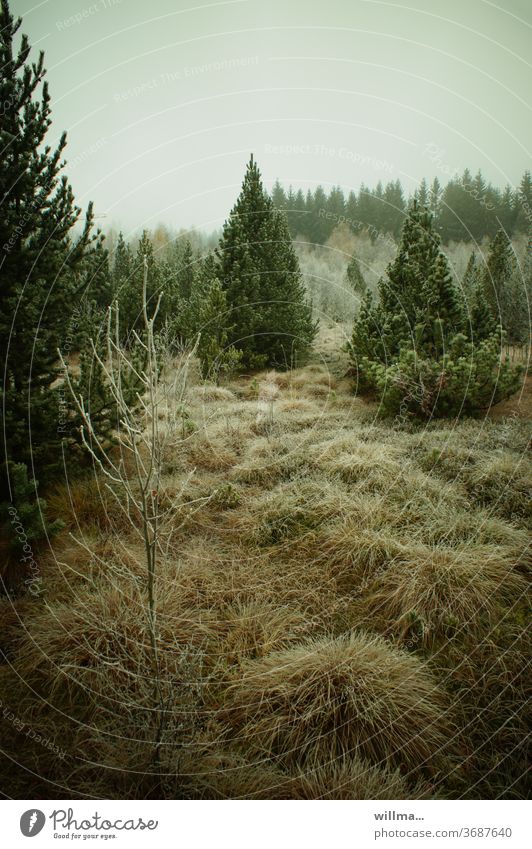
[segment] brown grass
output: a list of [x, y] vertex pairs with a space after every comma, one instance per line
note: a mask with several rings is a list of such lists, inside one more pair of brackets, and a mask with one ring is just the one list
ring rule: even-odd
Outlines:
[[412, 640], [426, 648], [443, 639], [453, 639], [461, 629], [470, 634], [477, 633], [499, 618], [502, 607], [522, 598], [526, 591], [526, 582], [516, 573], [514, 552], [501, 549], [494, 551], [489, 546], [468, 547], [452, 549], [434, 549], [412, 545], [392, 560], [367, 589], [364, 600], [368, 621], [384, 622], [386, 632], [395, 634], [402, 641]]
[[360, 633], [343, 638], [313, 640], [246, 665], [239, 680], [230, 687], [223, 716], [233, 736], [237, 736], [246, 749], [257, 754], [268, 753], [290, 763], [307, 762], [318, 764], [355, 754], [376, 764], [388, 763], [411, 770], [434, 767], [437, 756], [444, 745], [450, 722], [444, 717], [448, 707], [444, 695], [419, 661], [392, 648], [378, 637]]
[[[0, 602], [4, 663], [0, 665], [3, 705], [67, 752], [59, 760], [2, 717], [0, 739], [14, 798], [121, 797], [308, 799], [522, 796], [527, 656], [525, 603], [530, 483], [526, 426], [520, 421], [442, 423], [417, 431], [373, 422], [374, 408], [353, 396], [349, 382], [312, 363], [300, 370], [238, 378], [228, 386], [194, 386], [188, 394], [189, 430], [169, 448], [160, 492], [162, 505], [176, 504], [172, 520], [165, 523], [157, 570], [158, 646], [166, 708], [160, 765], [165, 777], [154, 775], [153, 746], [155, 727], [151, 654], [146, 630], [146, 573], [142, 541], [99, 478], [76, 479], [48, 494], [48, 513], [67, 525], [37, 557], [43, 591], [40, 597], [21, 596]], [[272, 421], [256, 423], [261, 383], [275, 386]]]

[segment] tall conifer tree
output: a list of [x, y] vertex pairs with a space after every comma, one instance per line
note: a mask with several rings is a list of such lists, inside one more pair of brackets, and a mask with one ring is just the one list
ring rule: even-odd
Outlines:
[[242, 351], [243, 363], [248, 367], [261, 367], [267, 365], [286, 367], [293, 361], [295, 356], [307, 348], [315, 335], [316, 327], [311, 314], [311, 306], [307, 301], [297, 258], [292, 245], [284, 212], [275, 209], [271, 200], [264, 189], [258, 168], [252, 155], [244, 179], [241, 192], [225, 225], [217, 252], [218, 264], [217, 275], [226, 294], [227, 304], [230, 311], [229, 322], [233, 327], [228, 342]]
[[51, 123], [50, 94], [45, 80], [44, 57], [42, 51], [34, 63], [29, 62], [30, 46], [25, 34], [18, 40], [21, 21], [13, 18], [7, 0], [1, 0], [0, 23], [0, 142], [2, 149], [0, 172], [1, 215], [0, 220], [0, 336], [2, 348], [2, 369], [1, 396], [3, 412], [2, 446], [3, 486], [4, 496], [12, 496], [8, 472], [10, 462], [25, 463], [31, 476], [37, 475], [43, 482], [61, 466], [58, 397], [51, 387], [58, 375], [57, 352], [69, 330], [74, 306], [86, 287], [86, 276], [81, 273], [84, 256], [93, 239], [91, 235], [92, 208], [89, 204], [81, 235], [75, 240], [71, 232], [82, 211], [75, 205], [72, 189], [62, 172], [66, 135], [62, 135], [55, 150], [44, 143]]

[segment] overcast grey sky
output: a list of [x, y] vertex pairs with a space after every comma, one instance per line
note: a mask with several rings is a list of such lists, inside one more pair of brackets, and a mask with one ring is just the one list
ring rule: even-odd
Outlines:
[[532, 4], [529, 0], [408, 0], [404, 3], [393, 0], [232, 0], [208, 3], [185, 0], [11, 0], [12, 11], [23, 16], [23, 27], [36, 49], [44, 49], [53, 104], [54, 135], [68, 129], [68, 173], [80, 205], [93, 198], [98, 213], [107, 215], [105, 223], [134, 231], [163, 222], [173, 227], [194, 225], [209, 230], [220, 227], [237, 195], [249, 153], [254, 151], [268, 188], [276, 180], [302, 188], [339, 184], [347, 191], [398, 177], [410, 192], [424, 175], [446, 181], [453, 169], [480, 168], [495, 184], [515, 183], [530, 165]]

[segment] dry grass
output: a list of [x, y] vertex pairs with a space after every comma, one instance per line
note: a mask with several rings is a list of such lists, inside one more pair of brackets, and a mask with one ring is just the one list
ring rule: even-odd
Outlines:
[[306, 771], [300, 769], [293, 781], [291, 788], [291, 798], [312, 800], [313, 799], [326, 799], [347, 800], [351, 799], [382, 800], [434, 798], [431, 786], [428, 782], [409, 783], [399, 770], [375, 767], [370, 763], [355, 759], [347, 759]]
[[360, 799], [375, 800], [433, 798], [430, 784], [426, 782], [409, 783], [399, 771], [376, 767], [355, 758], [349, 758], [318, 767], [305, 769], [295, 768], [291, 771], [284, 771], [270, 762], [252, 763], [241, 757], [213, 752], [197, 761], [190, 782], [198, 798], [223, 799], [271, 799], [294, 800], [333, 799], [339, 800]]
[[246, 665], [238, 679], [229, 689], [223, 716], [233, 736], [237, 736], [244, 748], [259, 755], [275, 756], [286, 762], [321, 764], [354, 754], [376, 764], [389, 763], [411, 771], [434, 768], [438, 754], [444, 745], [449, 726], [446, 714], [448, 707], [443, 694], [419, 661], [392, 648], [380, 638], [359, 632], [344, 638], [313, 640]]
[[514, 551], [496, 550], [486, 546], [449, 549], [410, 546], [391, 561], [367, 589], [364, 602], [368, 622], [384, 623], [385, 632], [394, 634], [403, 642], [418, 643], [425, 648], [433, 647], [435, 643], [456, 638], [462, 630], [472, 635], [486, 628], [486, 623], [497, 622], [505, 603], [509, 605], [525, 596], [527, 584], [516, 571]]
[[38, 558], [43, 595], [4, 599], [0, 604], [4, 664], [0, 664], [3, 705], [67, 753], [60, 759], [2, 718], [0, 734], [10, 795], [19, 798], [111, 797], [256, 798], [406, 798], [523, 795], [522, 764], [521, 744], [525, 726], [527, 644], [525, 610], [530, 482], [526, 424], [518, 421], [442, 423], [420, 430], [373, 421], [373, 407], [353, 397], [349, 384], [319, 363], [294, 371], [239, 378], [227, 387], [204, 385], [190, 388], [184, 441], [169, 445], [160, 492], [161, 504], [177, 504], [172, 523], [163, 527], [157, 579], [160, 674], [167, 704], [159, 766], [165, 777], [155, 776], [152, 659], [146, 631], [146, 573], [142, 545], [117, 502], [95, 476], [72, 481], [48, 494], [48, 512], [67, 526]]

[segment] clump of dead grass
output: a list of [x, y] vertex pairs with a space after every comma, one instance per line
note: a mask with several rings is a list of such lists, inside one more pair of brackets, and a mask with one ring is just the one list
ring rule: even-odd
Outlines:
[[515, 571], [514, 551], [494, 550], [488, 546], [466, 547], [452, 549], [432, 548], [411, 544], [389, 562], [367, 589], [364, 600], [368, 621], [384, 624], [384, 629], [404, 642], [412, 640], [414, 645], [430, 648], [443, 640], [453, 639], [462, 632], [479, 633], [500, 616], [501, 605], [517, 600], [525, 593], [526, 586], [521, 576]]
[[229, 688], [223, 717], [233, 735], [238, 735], [245, 749], [268, 758], [280, 758], [283, 762], [321, 764], [354, 754], [375, 764], [385, 763], [415, 771], [434, 767], [449, 728], [446, 699], [432, 677], [418, 659], [392, 648], [379, 637], [362, 632], [332, 640], [318, 638], [246, 665], [240, 678]]

